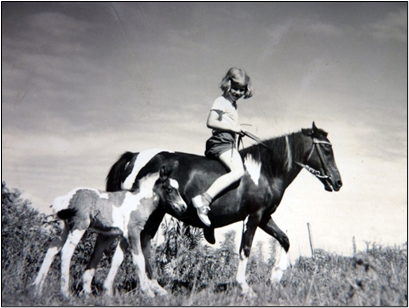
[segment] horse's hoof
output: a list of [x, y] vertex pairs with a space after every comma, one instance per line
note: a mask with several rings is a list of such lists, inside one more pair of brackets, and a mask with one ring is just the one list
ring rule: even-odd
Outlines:
[[93, 295], [92, 292], [88, 292], [88, 291], [83, 289], [81, 292], [80, 291], [78, 295], [81, 299], [82, 298], [86, 299], [91, 297]]
[[256, 293], [249, 287], [246, 291], [242, 290], [241, 295], [241, 296], [246, 297], [252, 299], [256, 298], [258, 297]]
[[103, 291], [103, 295], [110, 297], [113, 297], [114, 295], [113, 289], [104, 289]]
[[155, 293], [150, 290], [146, 291], [144, 291], [143, 294], [148, 297], [150, 298], [154, 298], [155, 297]]
[[161, 296], [167, 296], [168, 294], [168, 293], [165, 289], [160, 286], [156, 279], [150, 281], [150, 289], [156, 294], [154, 295]]
[[281, 270], [274, 270], [271, 275], [270, 280], [271, 283], [280, 283], [281, 280], [283, 275], [283, 271]]
[[71, 298], [71, 294], [63, 292], [62, 293], [62, 297], [64, 301], [68, 301], [71, 300], [72, 296]]
[[243, 284], [239, 284], [241, 291], [240, 295], [243, 296], [250, 298], [254, 298], [257, 297], [257, 294], [251, 289], [247, 283]]
[[154, 290], [155, 295], [160, 296], [168, 296], [168, 292], [164, 289], [162, 288], [160, 289]]

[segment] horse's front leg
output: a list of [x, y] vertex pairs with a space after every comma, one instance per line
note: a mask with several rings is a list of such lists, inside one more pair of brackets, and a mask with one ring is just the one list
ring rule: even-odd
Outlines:
[[141, 239], [140, 235], [141, 231], [139, 227], [135, 227], [131, 230], [129, 230], [129, 236], [128, 238], [131, 249], [133, 262], [137, 267], [138, 271], [137, 271], [140, 284], [141, 291], [149, 297], [153, 297], [156, 295], [151, 291], [149, 280], [146, 274], [145, 256], [142, 251], [141, 243]]
[[246, 281], [245, 275], [246, 273], [246, 269], [248, 261], [250, 254], [251, 248], [255, 233], [257, 227], [260, 221], [260, 215], [250, 215], [243, 221], [243, 227], [242, 238], [239, 253], [239, 263], [237, 271], [236, 280], [242, 290], [241, 295], [247, 295], [252, 297], [256, 295], [253, 290], [249, 286]]
[[109, 235], [100, 233], [98, 234], [93, 253], [92, 254], [90, 260], [87, 265], [84, 273], [82, 277], [83, 286], [83, 290], [85, 294], [92, 294], [91, 284], [95, 274], [96, 268], [98, 264], [101, 259], [104, 252], [108, 247], [112, 245], [116, 238], [116, 236]]
[[270, 281], [274, 283], [275, 282], [280, 282], [284, 272], [288, 267], [289, 263], [288, 258], [288, 252], [290, 245], [289, 240], [287, 236], [276, 224], [271, 217], [270, 217], [266, 224], [260, 224], [260, 228], [270, 235], [274, 237], [280, 244], [281, 248], [277, 253], [276, 251], [275, 265], [272, 271]]

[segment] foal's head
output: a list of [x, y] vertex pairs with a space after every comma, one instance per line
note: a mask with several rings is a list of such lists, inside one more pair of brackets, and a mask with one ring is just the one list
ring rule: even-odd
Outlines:
[[171, 206], [176, 212], [181, 213], [186, 212], [187, 206], [185, 202], [182, 198], [179, 191], [179, 184], [171, 175], [177, 168], [179, 164], [178, 161], [172, 161], [161, 167], [159, 174], [159, 178], [156, 182], [154, 186], [153, 190], [162, 202], [167, 206]]

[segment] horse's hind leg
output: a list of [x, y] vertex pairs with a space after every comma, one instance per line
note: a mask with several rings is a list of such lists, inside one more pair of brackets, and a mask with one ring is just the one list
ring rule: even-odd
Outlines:
[[67, 239], [64, 245], [61, 250], [61, 292], [65, 297], [69, 297], [69, 290], [70, 286], [69, 281], [69, 276], [70, 262], [75, 249], [82, 237], [86, 230], [86, 229], [81, 230], [79, 229], [74, 229], [69, 232]]
[[275, 265], [272, 271], [270, 281], [274, 283], [275, 282], [280, 282], [284, 272], [288, 267], [289, 263], [287, 254], [290, 246], [288, 237], [276, 224], [271, 217], [266, 224], [261, 224], [260, 227], [262, 229], [267, 233], [272, 236], [280, 243], [281, 247], [280, 251], [276, 252], [276, 260]]
[[45, 257], [36, 278], [33, 284], [35, 287], [37, 294], [41, 294], [42, 290], [47, 274], [52, 263], [55, 257], [61, 250], [67, 238], [69, 229], [68, 230], [68, 226], [64, 221], [64, 226], [62, 234], [57, 238], [52, 241], [48, 249]]
[[113, 258], [112, 257], [111, 267], [104, 283], [103, 288], [107, 295], [112, 296], [113, 296], [113, 283], [119, 268], [123, 261], [126, 250], [128, 246], [128, 244], [126, 240], [125, 239], [121, 239], [121, 240], [116, 248]]
[[102, 234], [98, 234], [93, 253], [92, 254], [90, 260], [87, 265], [84, 273], [82, 277], [83, 286], [83, 290], [85, 294], [92, 294], [91, 284], [95, 274], [96, 268], [98, 264], [101, 259], [104, 252], [115, 240], [117, 236], [106, 235]]

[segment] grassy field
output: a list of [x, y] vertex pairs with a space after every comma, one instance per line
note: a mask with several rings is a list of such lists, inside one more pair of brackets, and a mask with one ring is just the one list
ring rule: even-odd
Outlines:
[[126, 306], [266, 306], [273, 305], [296, 306], [407, 306], [407, 244], [393, 247], [383, 247], [374, 243], [368, 243], [367, 249], [349, 257], [333, 254], [317, 249], [313, 257], [301, 257], [287, 270], [279, 284], [269, 284], [268, 277], [275, 260], [261, 258], [262, 246], [254, 247], [248, 267], [248, 282], [258, 296], [251, 298], [240, 296], [240, 291], [233, 281], [237, 267], [238, 257], [234, 248], [233, 233], [227, 234], [219, 249], [204, 244], [200, 230], [186, 227], [175, 221], [165, 226], [166, 235], [163, 243], [154, 248], [152, 259], [159, 282], [169, 293], [168, 297], [147, 298], [140, 292], [129, 252], [121, 267], [115, 282], [116, 293], [114, 297], [108, 297], [102, 294], [102, 284], [106, 276], [112, 253], [108, 251], [98, 269], [93, 283], [94, 295], [89, 297], [81, 296], [81, 285], [80, 278], [91, 253], [96, 234], [91, 231], [86, 233], [73, 257], [71, 265], [71, 278], [73, 298], [63, 299], [59, 290], [59, 257], [54, 261], [47, 278], [42, 297], [35, 296], [32, 284], [51, 240], [59, 231], [56, 225], [44, 224], [45, 216], [31, 207], [29, 201], [20, 199], [19, 190], [10, 190], [2, 184], [2, 306]]

